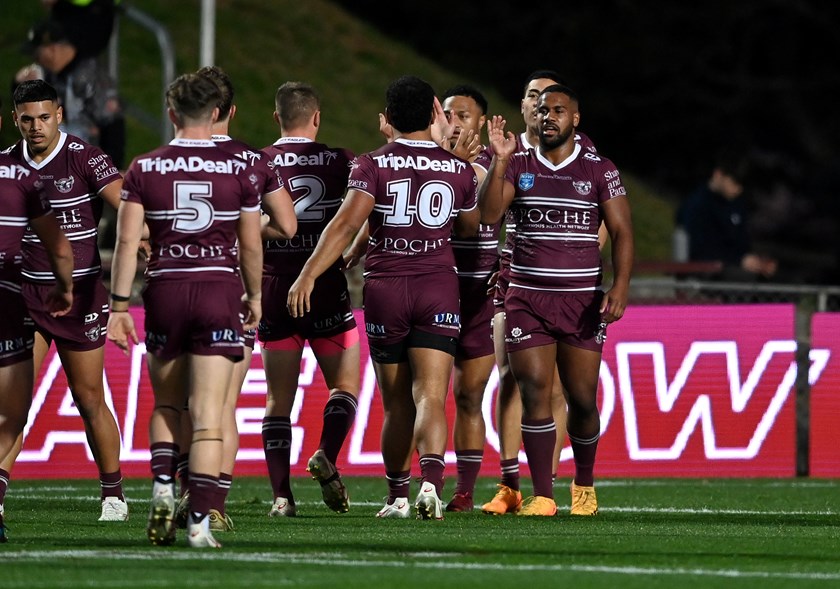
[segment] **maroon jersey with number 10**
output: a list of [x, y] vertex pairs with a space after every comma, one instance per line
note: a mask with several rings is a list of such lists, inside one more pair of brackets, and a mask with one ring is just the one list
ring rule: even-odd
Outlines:
[[454, 219], [461, 210], [469, 211], [476, 207], [476, 176], [470, 164], [441, 148], [433, 142], [399, 139], [373, 152], [357, 157], [352, 166], [348, 187], [369, 194], [375, 201], [374, 209], [369, 218], [370, 237], [366, 257], [365, 276], [401, 276], [444, 271], [454, 272], [455, 262], [450, 240]]

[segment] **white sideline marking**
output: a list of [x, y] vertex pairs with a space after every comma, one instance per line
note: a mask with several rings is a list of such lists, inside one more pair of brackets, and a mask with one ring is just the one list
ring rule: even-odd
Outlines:
[[[54, 561], [58, 559], [96, 559], [150, 561], [200, 561], [204, 560], [255, 563], [276, 563], [375, 568], [401, 568], [409, 566], [426, 569], [537, 572], [580, 572], [632, 576], [637, 575], [777, 579], [825, 581], [840, 581], [840, 573], [796, 573], [723, 569], [602, 566], [549, 564], [522, 564], [508, 565], [495, 563], [427, 562], [407, 562], [403, 560], [360, 560], [349, 555], [340, 557], [335, 553], [329, 555], [295, 554], [272, 552], [250, 553], [220, 552], [176, 552], [158, 553], [146, 552], [138, 553], [118, 551], [90, 550], [60, 550], [56, 551], [5, 551], [4, 561]], [[142, 583], [148, 580], [137, 580]]]

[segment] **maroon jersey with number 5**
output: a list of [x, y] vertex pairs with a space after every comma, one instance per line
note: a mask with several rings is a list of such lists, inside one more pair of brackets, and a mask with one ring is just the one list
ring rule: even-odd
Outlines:
[[236, 230], [241, 212], [259, 210], [260, 188], [249, 164], [219, 148], [210, 140], [175, 139], [170, 144], [134, 159], [126, 175], [121, 196], [124, 201], [142, 203], [150, 233], [151, 255], [146, 271], [147, 281], [169, 280], [190, 281], [226, 280], [233, 278], [238, 282], [238, 254]]

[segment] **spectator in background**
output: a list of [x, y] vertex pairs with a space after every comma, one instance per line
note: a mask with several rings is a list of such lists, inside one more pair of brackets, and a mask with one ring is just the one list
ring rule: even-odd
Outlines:
[[101, 148], [121, 170], [124, 166], [125, 146], [125, 123], [115, 84], [95, 58], [82, 53], [63, 24], [54, 18], [36, 24], [30, 30], [23, 50], [34, 57], [34, 63], [19, 70], [14, 79], [15, 86], [27, 80], [43, 79], [57, 90], [64, 115], [63, 127], [65, 131]]
[[682, 203], [677, 212], [676, 225], [684, 230], [688, 241], [688, 260], [693, 261], [721, 261], [724, 267], [717, 277], [724, 280], [749, 281], [772, 278], [777, 270], [777, 260], [752, 252], [748, 223], [748, 202], [744, 193], [747, 174], [747, 161], [743, 156], [730, 150], [724, 150], [718, 157], [710, 178], [700, 186]]
[[48, 9], [50, 18], [61, 23], [64, 27], [68, 37], [76, 48], [80, 57], [90, 57], [97, 58], [104, 52], [108, 45], [113, 31], [117, 8], [121, 0], [40, 0], [44, 7]]

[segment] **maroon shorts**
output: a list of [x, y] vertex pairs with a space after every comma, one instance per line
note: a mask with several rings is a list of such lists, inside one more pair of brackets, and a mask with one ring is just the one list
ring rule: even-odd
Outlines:
[[256, 336], [256, 330], [250, 330], [243, 332], [243, 342], [245, 346], [253, 350], [255, 346]]
[[73, 303], [69, 313], [59, 317], [52, 317], [47, 310], [46, 299], [49, 292], [53, 289], [54, 285], [23, 282], [22, 291], [36, 330], [43, 336], [48, 343], [55, 342], [56, 346], [73, 351], [88, 351], [98, 349], [104, 345], [109, 310], [108, 303], [108, 293], [98, 276], [81, 278], [74, 282]]
[[459, 359], [471, 359], [495, 354], [492, 336], [492, 323], [495, 312], [493, 298], [487, 294], [488, 287], [486, 281], [467, 278], [459, 278], [461, 329], [456, 355]]
[[0, 367], [10, 366], [33, 358], [32, 350], [34, 345], [34, 327], [33, 322], [28, 313], [24, 299], [20, 293], [10, 291], [4, 288], [0, 288], [0, 329]]
[[599, 307], [604, 294], [600, 291], [590, 291], [582, 293], [554, 292], [540, 291], [513, 287], [508, 290], [505, 302], [505, 337], [506, 349], [509, 353], [529, 348], [556, 343], [563, 343], [576, 347], [601, 352], [606, 336], [606, 324], [601, 321]]
[[501, 262], [493, 297], [493, 303], [497, 311], [504, 309], [505, 299], [509, 284], [509, 271], [510, 273], [509, 263]]
[[414, 330], [450, 338], [458, 338], [460, 329], [460, 316], [457, 274], [453, 271], [411, 276], [366, 277], [364, 287], [364, 311], [367, 337], [371, 346], [386, 346], [403, 341]]
[[172, 281], [147, 283], [143, 293], [145, 312], [146, 347], [148, 352], [164, 360], [171, 360], [187, 353], [210, 356], [215, 355], [224, 356], [236, 361], [243, 357], [244, 335], [241, 317], [243, 288], [237, 278], [236, 282], [219, 281], [207, 282], [180, 282]]
[[287, 298], [289, 289], [295, 280], [296, 276], [282, 276], [264, 275], [262, 282], [262, 318], [257, 332], [261, 342], [280, 341], [297, 335], [308, 340], [331, 337], [354, 329], [356, 325], [346, 279], [340, 271], [328, 271], [316, 280], [310, 299], [311, 311], [301, 318], [292, 318], [287, 309]]

